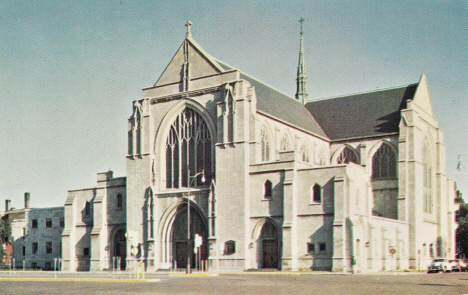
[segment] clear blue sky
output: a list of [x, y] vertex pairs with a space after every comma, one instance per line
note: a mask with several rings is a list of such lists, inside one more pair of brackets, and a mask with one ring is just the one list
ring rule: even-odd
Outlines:
[[0, 211], [6, 198], [12, 199], [12, 207], [23, 208], [23, 192], [30, 191], [32, 207], [62, 206], [69, 190], [96, 186], [96, 173], [112, 169], [115, 176], [125, 176], [125, 159], [127, 148], [127, 120], [132, 110], [132, 101], [141, 97], [141, 89], [155, 82], [185, 37], [185, 23], [189, 19], [193, 22], [192, 31], [194, 39], [211, 55], [291, 95], [295, 93], [295, 77], [299, 47], [299, 17], [305, 17], [304, 31], [309, 98], [315, 99], [404, 85], [417, 82], [423, 73], [427, 76], [436, 116], [444, 133], [447, 152], [447, 174], [459, 182], [459, 187], [468, 195], [468, 171], [456, 172], [458, 153], [468, 169], [468, 0], [386, 1], [251, 1], [137, 1], [119, 0], [97, 1], [24, 1], [0, 0]]

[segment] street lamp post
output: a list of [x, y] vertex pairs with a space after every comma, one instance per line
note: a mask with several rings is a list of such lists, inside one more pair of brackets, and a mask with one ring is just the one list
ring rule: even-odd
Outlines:
[[191, 273], [191, 249], [190, 244], [191, 246], [190, 240], [191, 242], [190, 217], [190, 201], [189, 196], [190, 198], [190, 192], [191, 184], [192, 180], [196, 178], [197, 176], [201, 174], [202, 175], [202, 179], [201, 180], [204, 184], [205, 180], [204, 170], [201, 171], [192, 176], [190, 176], [190, 169], [188, 169], [188, 174], [189, 178], [188, 185], [187, 208], [187, 267], [186, 272], [187, 274]]

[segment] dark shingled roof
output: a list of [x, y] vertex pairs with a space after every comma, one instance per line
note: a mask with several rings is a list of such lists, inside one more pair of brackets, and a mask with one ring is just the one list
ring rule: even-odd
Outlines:
[[379, 136], [399, 131], [399, 124], [401, 117], [400, 111], [406, 108], [406, 101], [413, 98], [418, 84], [411, 84], [411, 85], [395, 88], [334, 98], [307, 102], [306, 107], [315, 118], [328, 136], [333, 140], [340, 140], [363, 137], [375, 136]]
[[[240, 78], [249, 82], [254, 86], [257, 100], [257, 111], [286, 122], [290, 124], [298, 127], [314, 134], [328, 139], [328, 137], [324, 131], [302, 103], [295, 99], [263, 83], [240, 71], [241, 73]], [[233, 68], [218, 60], [216, 61], [227, 70], [232, 69]]]

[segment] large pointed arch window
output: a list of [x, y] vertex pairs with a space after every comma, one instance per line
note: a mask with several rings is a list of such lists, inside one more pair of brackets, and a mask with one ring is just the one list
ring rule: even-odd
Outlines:
[[381, 146], [373, 156], [372, 173], [372, 177], [374, 180], [381, 179], [392, 179], [396, 178], [396, 155], [393, 149], [387, 144], [382, 144]]
[[358, 156], [357, 155], [351, 148], [347, 147], [345, 147], [338, 157], [337, 160], [337, 164], [348, 164], [352, 162], [353, 163], [359, 164]]
[[[166, 188], [173, 188], [188, 187], [191, 176], [199, 172], [204, 171], [205, 183], [211, 183], [212, 168], [211, 164], [212, 160], [212, 139], [206, 122], [198, 113], [191, 109], [187, 108], [175, 119], [170, 128], [166, 143]], [[202, 173], [190, 183], [191, 186], [196, 186], [202, 184]]]
[[261, 132], [261, 159], [263, 162], [271, 160], [270, 159], [270, 146], [267, 132], [265, 127], [262, 127]]

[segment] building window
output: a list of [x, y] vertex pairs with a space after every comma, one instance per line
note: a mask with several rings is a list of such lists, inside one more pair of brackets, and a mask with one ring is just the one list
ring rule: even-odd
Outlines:
[[60, 219], [60, 227], [63, 228], [65, 224], [64, 222], [64, 218], [62, 216]]
[[384, 143], [373, 156], [372, 173], [372, 177], [374, 180], [379, 179], [392, 179], [396, 178], [396, 155], [393, 149], [389, 145]]
[[90, 215], [91, 209], [91, 205], [89, 201], [87, 201], [85, 205], [85, 214], [86, 216]]
[[324, 252], [322, 251], [326, 251], [326, 243], [319, 243], [319, 251]]
[[264, 183], [264, 199], [271, 199], [272, 197], [272, 182], [268, 180]]
[[[198, 172], [204, 171], [205, 183], [211, 183], [211, 167], [212, 155], [211, 136], [207, 124], [200, 114], [190, 109], [186, 108], [176, 119], [170, 128], [166, 143], [166, 188], [172, 188], [189, 187], [190, 174], [194, 174]], [[190, 183], [191, 186], [197, 186], [203, 183], [201, 174]]]
[[320, 185], [319, 184], [315, 184], [312, 189], [313, 201], [313, 202], [318, 203], [320, 203], [322, 200], [322, 190]]
[[26, 254], [26, 248], [24, 245], [22, 248], [22, 255], [25, 256]]
[[38, 228], [38, 220], [36, 219], [32, 219], [32, 228]]
[[424, 212], [432, 214], [433, 210], [432, 189], [432, 158], [428, 139], [426, 138], [424, 142], [423, 149], [422, 148], [423, 173], [424, 201]]
[[123, 198], [121, 194], [118, 194], [117, 197], [117, 208], [119, 209], [123, 208]]
[[38, 251], [38, 244], [37, 242], [33, 242], [32, 245], [32, 254], [36, 254]]
[[313, 243], [307, 243], [307, 252], [310, 253], [314, 253], [315, 251], [315, 244]]
[[351, 148], [347, 147], [345, 147], [338, 157], [337, 160], [337, 164], [348, 164], [352, 162], [353, 163], [359, 164], [358, 156], [357, 155]]
[[86, 248], [83, 248], [83, 255], [85, 256], [89, 256], [90, 254], [90, 250], [87, 246]]
[[305, 162], [310, 162], [309, 154], [309, 150], [307, 145], [305, 144], [304, 144], [301, 146], [300, 153], [302, 157], [302, 161]]
[[46, 242], [46, 254], [51, 254], [52, 252], [52, 242]]
[[26, 227], [23, 227], [23, 236], [27, 235], [26, 234]]
[[235, 245], [235, 241], [230, 240], [230, 241], [225, 242], [225, 247], [224, 251], [226, 255], [232, 254], [236, 252]]
[[280, 151], [287, 151], [291, 149], [290, 146], [289, 139], [287, 135], [285, 134], [284, 134], [281, 140], [280, 145]]
[[50, 262], [45, 262], [45, 269], [47, 270], [51, 270], [52, 268], [52, 263]]
[[50, 219], [46, 219], [46, 228], [52, 228], [52, 219], [48, 218]]
[[316, 157], [316, 164], [320, 165], [321, 166], [326, 165], [328, 157], [325, 152], [324, 148], [322, 147], [317, 147], [316, 150], [317, 150]]
[[261, 132], [261, 159], [263, 162], [271, 160], [270, 159], [270, 148], [268, 136], [267, 132], [265, 127], [262, 127]]

